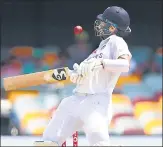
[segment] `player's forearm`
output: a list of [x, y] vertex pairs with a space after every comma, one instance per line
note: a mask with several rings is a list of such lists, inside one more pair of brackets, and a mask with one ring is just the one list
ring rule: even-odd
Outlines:
[[115, 60], [105, 59], [103, 60], [104, 66], [104, 68], [108, 70], [108, 71], [115, 72], [128, 72], [129, 70], [129, 61], [125, 59], [117, 59]]

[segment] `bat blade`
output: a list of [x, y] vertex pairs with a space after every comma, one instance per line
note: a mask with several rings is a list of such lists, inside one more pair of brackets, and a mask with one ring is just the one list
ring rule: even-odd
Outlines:
[[[69, 83], [69, 71], [68, 67], [62, 67], [64, 68], [60, 68], [52, 70], [45, 71], [39, 72], [28, 74], [27, 74], [16, 76], [5, 78], [3, 79], [4, 85], [4, 87], [6, 91], [19, 89], [24, 88], [35, 86], [37, 86], [45, 84], [50, 84], [54, 83], [61, 82]], [[48, 77], [48, 79], [44, 78], [47, 77]]]

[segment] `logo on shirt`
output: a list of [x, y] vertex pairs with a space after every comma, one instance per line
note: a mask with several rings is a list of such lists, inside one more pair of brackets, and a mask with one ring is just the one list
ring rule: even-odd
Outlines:
[[87, 61], [91, 59], [92, 58], [97, 58], [95, 59], [103, 58], [103, 53], [101, 53], [94, 55], [92, 54], [86, 59]]
[[106, 45], [104, 45], [99, 49], [102, 50], [104, 49]]

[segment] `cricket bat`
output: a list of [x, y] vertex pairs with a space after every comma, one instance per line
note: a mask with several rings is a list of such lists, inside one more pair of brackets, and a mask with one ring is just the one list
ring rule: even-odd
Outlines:
[[64, 68], [59, 68], [51, 70], [39, 72], [35, 72], [35, 73], [21, 75], [17, 76], [9, 77], [3, 79], [4, 85], [5, 90], [7, 91], [14, 90], [18, 89], [25, 88], [33, 86], [37, 86], [45, 84], [50, 84], [59, 82], [70, 83], [69, 77], [69, 73], [70, 69], [67, 67], [62, 67]]

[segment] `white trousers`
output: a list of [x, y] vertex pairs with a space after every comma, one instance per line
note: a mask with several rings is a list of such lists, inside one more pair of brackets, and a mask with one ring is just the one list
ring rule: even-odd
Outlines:
[[87, 96], [75, 94], [74, 95], [66, 98], [61, 101], [63, 102], [61, 102], [49, 123], [43, 134], [43, 140], [46, 141], [54, 141], [58, 143], [60, 145], [69, 137], [76, 131], [81, 130], [83, 130], [85, 133], [89, 143], [92, 146], [99, 143], [100, 142], [109, 142], [108, 127], [111, 120], [112, 113], [111, 112], [110, 102], [111, 96], [108, 96], [108, 94], [103, 94], [89, 95]]

